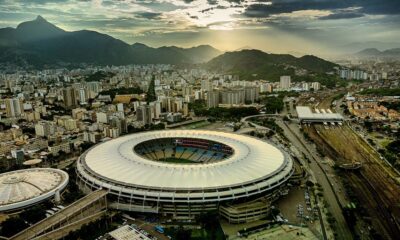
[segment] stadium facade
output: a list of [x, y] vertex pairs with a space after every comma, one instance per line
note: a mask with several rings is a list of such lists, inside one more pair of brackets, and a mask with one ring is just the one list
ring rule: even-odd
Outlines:
[[[217, 131], [201, 130], [165, 130], [139, 133], [125, 136], [102, 143], [88, 150], [80, 156], [77, 164], [78, 184], [83, 191], [87, 192], [105, 188], [109, 193], [110, 207], [123, 210], [153, 213], [158, 213], [176, 218], [190, 218], [202, 212], [217, 210], [231, 222], [244, 222], [258, 219], [265, 216], [269, 209], [271, 202], [278, 198], [294, 171], [293, 162], [289, 156], [272, 145], [266, 142], [249, 136]], [[250, 208], [234, 206], [245, 206], [248, 201]], [[258, 204], [260, 200], [266, 204]]]

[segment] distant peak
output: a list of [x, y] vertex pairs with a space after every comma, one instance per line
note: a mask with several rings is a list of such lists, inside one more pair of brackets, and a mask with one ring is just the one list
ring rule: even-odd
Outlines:
[[137, 42], [131, 45], [134, 46], [139, 46], [144, 47], [148, 47], [148, 46], [142, 43]]
[[39, 14], [35, 20], [38, 21], [47, 21], [40, 15]]

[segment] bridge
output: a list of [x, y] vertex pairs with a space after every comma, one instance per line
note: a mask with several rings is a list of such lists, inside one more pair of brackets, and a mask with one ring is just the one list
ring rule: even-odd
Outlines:
[[61, 238], [69, 233], [69, 232], [77, 229], [84, 224], [88, 223], [95, 220], [104, 215], [107, 209], [107, 198], [106, 200], [107, 191], [103, 190], [98, 190], [89, 194], [49, 217], [48, 217], [11, 237], [10, 240], [42, 239], [56, 239]]

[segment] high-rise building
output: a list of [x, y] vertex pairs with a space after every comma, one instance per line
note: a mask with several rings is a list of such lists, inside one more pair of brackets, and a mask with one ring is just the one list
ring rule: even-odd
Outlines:
[[142, 105], [137, 108], [136, 117], [137, 115], [137, 121], [139, 121], [143, 123], [144, 125], [152, 123], [151, 111], [151, 107], [148, 105]]
[[66, 87], [68, 88], [64, 88], [62, 92], [63, 94], [63, 96], [64, 106], [67, 107], [67, 108], [76, 106], [76, 96], [75, 89], [71, 87]]
[[79, 102], [82, 106], [83, 105], [87, 103], [87, 98], [86, 89], [82, 88], [80, 88], [79, 91]]
[[162, 114], [162, 105], [161, 101], [157, 101], [155, 102], [154, 103], [154, 118], [159, 119], [160, 117], [161, 112]]
[[100, 83], [98, 82], [87, 82], [86, 85], [87, 92], [88, 98], [95, 98], [101, 90], [100, 87]]
[[209, 108], [218, 107], [219, 105], [219, 91], [211, 91], [207, 93], [207, 107]]
[[260, 90], [259, 87], [253, 86], [248, 86], [250, 87], [245, 87], [245, 101], [253, 103], [259, 99], [259, 94]]
[[320, 89], [321, 85], [319, 82], [312, 82], [311, 87], [312, 89], [313, 87], [314, 91], [318, 91]]
[[188, 116], [189, 114], [189, 103], [185, 102], [184, 101], [183, 108], [183, 114], [184, 116]]
[[209, 80], [202, 80], [201, 83], [201, 90], [206, 91], [211, 91], [213, 87], [212, 84], [213, 83]]
[[291, 86], [291, 77], [289, 76], [281, 76], [280, 79], [280, 89], [285, 90], [289, 90]]
[[239, 88], [237, 89], [233, 89], [229, 90], [221, 91], [220, 102], [223, 104], [231, 104], [229, 105], [238, 104], [243, 104], [245, 100], [245, 91], [243, 88]]
[[193, 87], [191, 86], [183, 86], [182, 89], [182, 96], [192, 95], [193, 93]]
[[108, 123], [108, 117], [107, 113], [101, 112], [96, 112], [96, 117], [97, 123]]
[[195, 100], [198, 100], [203, 99], [203, 91], [202, 90], [198, 90], [196, 91], [195, 92]]
[[64, 125], [65, 129], [69, 131], [73, 131], [73, 130], [77, 129], [77, 121], [74, 119], [68, 119], [64, 121]]
[[11, 99], [5, 99], [6, 113], [7, 117], [19, 117], [24, 112], [23, 103], [22, 99], [18, 98], [13, 98]]
[[51, 136], [49, 135], [54, 135], [56, 128], [55, 124], [53, 122], [43, 121], [39, 121], [35, 126], [35, 133], [37, 136], [46, 137]]
[[19, 165], [24, 161], [24, 150], [22, 149], [18, 149], [20, 150], [11, 150], [11, 153], [12, 157], [16, 159], [16, 164]]
[[308, 82], [304, 82], [303, 84], [302, 82], [302, 89], [305, 91], [309, 91], [310, 87], [310, 84]]

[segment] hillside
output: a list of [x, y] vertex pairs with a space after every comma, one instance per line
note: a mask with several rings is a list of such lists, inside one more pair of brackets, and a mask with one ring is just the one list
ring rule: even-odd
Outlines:
[[225, 53], [211, 60], [205, 65], [208, 69], [216, 71], [221, 71], [233, 74], [238, 74], [243, 79], [258, 79], [263, 78], [274, 81], [277, 81], [281, 75], [293, 75], [296, 69], [302, 69], [316, 73], [325, 73], [333, 70], [337, 65], [333, 63], [314, 56], [308, 55], [299, 58], [286, 54], [271, 54], [263, 52], [259, 50], [241, 50], [243, 51], [229, 52]]

